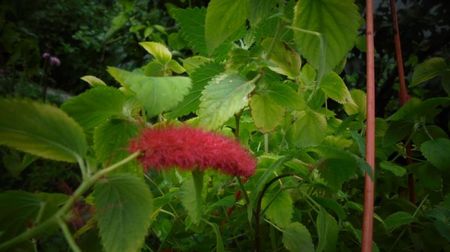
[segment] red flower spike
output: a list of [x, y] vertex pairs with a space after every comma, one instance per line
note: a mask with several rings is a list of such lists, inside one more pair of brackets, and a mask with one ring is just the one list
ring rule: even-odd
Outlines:
[[208, 168], [213, 168], [230, 175], [249, 177], [254, 173], [256, 165], [256, 160], [237, 141], [215, 133], [205, 131], [201, 129], [184, 126], [168, 126], [161, 128], [152, 128], [146, 129], [136, 138], [131, 141], [129, 149], [130, 152], [140, 151], [143, 153], [138, 159], [145, 169], [153, 168], [158, 170], [170, 168], [176, 166], [185, 170], [195, 170], [193, 169], [205, 170]]

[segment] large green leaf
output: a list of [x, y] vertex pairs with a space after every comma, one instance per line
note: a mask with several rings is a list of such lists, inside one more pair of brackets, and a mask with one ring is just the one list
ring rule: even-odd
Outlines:
[[315, 252], [314, 247], [310, 233], [305, 226], [298, 222], [293, 222], [286, 227], [283, 232], [283, 236], [282, 240], [285, 247], [291, 252]]
[[336, 246], [338, 237], [339, 227], [337, 221], [323, 208], [321, 208], [319, 214], [318, 214], [316, 223], [317, 227], [317, 231], [319, 238], [319, 240], [316, 252], [327, 251], [336, 251]]
[[277, 191], [268, 193], [265, 194], [262, 201], [262, 209], [266, 209], [264, 215], [270, 220], [278, 226], [282, 228], [289, 226], [291, 222], [292, 217], [294, 210], [293, 205], [293, 201], [289, 193], [285, 190], [278, 192]]
[[204, 55], [208, 55], [208, 51], [206, 46], [205, 37], [205, 28], [206, 8], [187, 8], [185, 9], [174, 9], [173, 12], [174, 17], [181, 29], [181, 33], [183, 37], [196, 52]]
[[404, 225], [409, 224], [414, 221], [414, 217], [410, 214], [406, 212], [400, 211], [395, 213], [394, 213], [385, 218], [384, 223], [388, 231], [391, 231]]
[[354, 104], [354, 102], [350, 93], [341, 77], [336, 73], [334, 72], [330, 72], [323, 77], [320, 83], [320, 87], [325, 94], [330, 98], [341, 104]]
[[99, 181], [95, 186], [93, 195], [96, 209], [95, 217], [98, 222], [98, 227], [100, 231], [100, 235], [105, 251], [116, 252], [132, 252], [139, 251], [143, 244], [150, 224], [152, 211], [152, 195], [148, 187], [143, 180], [130, 174], [119, 174], [111, 175]]
[[298, 147], [304, 147], [315, 146], [321, 143], [324, 138], [326, 134], [327, 126], [327, 122], [325, 116], [321, 114], [311, 110], [307, 110], [299, 112], [297, 120], [295, 121], [290, 130], [290, 134], [291, 142], [295, 143]]
[[174, 118], [188, 114], [191, 112], [196, 112], [200, 104], [201, 93], [204, 89], [208, 82], [215, 76], [223, 72], [224, 66], [218, 63], [212, 62], [211, 63], [207, 63], [195, 69], [191, 76], [193, 84], [192, 88], [189, 93], [189, 94], [185, 96], [183, 100], [170, 112], [168, 114], [169, 117]]
[[245, 23], [247, 16], [247, 1], [225, 0], [213, 0], [208, 3], [205, 24], [205, 35], [207, 48], [210, 54], [233, 34], [240, 30]]
[[447, 67], [446, 63], [444, 59], [439, 57], [433, 57], [435, 58], [431, 58], [416, 66], [413, 73], [411, 86], [416, 86], [424, 82], [436, 77], [440, 75], [444, 72]]
[[[293, 23], [294, 27], [305, 30], [320, 33], [324, 42], [325, 50], [321, 54], [321, 43], [318, 36], [314, 35], [309, 32], [301, 31], [294, 29], [294, 38], [297, 46], [301, 54], [317, 69], [324, 68], [324, 72], [334, 68], [344, 57], [354, 44], [357, 34], [360, 19], [358, 9], [353, 0], [300, 0], [295, 7], [295, 15]], [[324, 66], [321, 66], [321, 56], [324, 61]]]
[[273, 130], [281, 123], [285, 113], [285, 109], [274, 101], [269, 94], [263, 94], [257, 94], [253, 95], [250, 102], [251, 112], [256, 126], [263, 132], [269, 132]]
[[320, 162], [319, 167], [321, 175], [325, 180], [329, 186], [335, 190], [340, 190], [343, 183], [348, 180], [356, 174], [356, 164], [355, 160], [348, 158], [347, 159], [341, 158], [329, 158]]
[[154, 116], [171, 109], [179, 103], [188, 92], [191, 87], [191, 82], [190, 78], [184, 77], [149, 77], [141, 73], [131, 72], [112, 67], [108, 67], [108, 72], [120, 83], [134, 92], [137, 98], [143, 105], [149, 116]]
[[115, 161], [119, 159], [124, 158], [128, 154], [127, 147], [130, 140], [133, 137], [138, 133], [138, 128], [134, 123], [123, 120], [117, 119], [115, 120], [109, 120], [103, 123], [96, 128], [94, 132], [94, 149], [96, 154], [97, 160], [101, 162], [110, 161]]
[[[0, 241], [6, 241], [26, 230], [31, 225], [35, 225], [45, 220], [57, 211], [62, 204], [67, 200], [68, 196], [63, 194], [55, 193], [36, 193], [38, 194], [20, 191], [8, 191], [0, 193], [0, 234], [1, 232]], [[48, 232], [52, 230], [47, 230]]]
[[267, 38], [261, 42], [261, 45], [265, 51], [267, 55], [268, 61], [268, 66], [271, 70], [275, 72], [286, 76], [294, 80], [300, 73], [301, 65], [301, 59], [297, 52], [291, 48], [285, 43], [277, 40], [273, 38]]
[[446, 172], [450, 170], [450, 139], [440, 138], [439, 139], [435, 139], [424, 142], [420, 147], [421, 152], [429, 162], [442, 171], [446, 171]]
[[25, 100], [7, 99], [0, 99], [0, 143], [19, 150], [24, 151], [42, 157], [55, 160], [71, 162], [75, 162], [79, 159], [85, 156], [87, 149], [86, 139], [82, 129], [74, 120], [61, 110], [53, 106]]
[[93, 88], [81, 94], [70, 99], [62, 105], [62, 109], [78, 122], [87, 132], [91, 130], [109, 118], [122, 115], [122, 111], [126, 98], [123, 93], [115, 88], [103, 86], [98, 86], [100, 87]]
[[260, 22], [264, 20], [274, 13], [274, 8], [277, 4], [277, 2], [272, 0], [249, 0], [248, 12], [248, 18], [252, 26], [252, 27], [257, 26]]
[[231, 117], [245, 107], [248, 103], [248, 96], [256, 86], [251, 82], [247, 81], [237, 74], [222, 74], [209, 82], [202, 93], [201, 102], [199, 111], [200, 123], [210, 129], [216, 129], [224, 123]]

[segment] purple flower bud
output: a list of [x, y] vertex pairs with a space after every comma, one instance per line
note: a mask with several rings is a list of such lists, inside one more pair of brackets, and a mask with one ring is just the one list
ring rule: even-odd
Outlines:
[[49, 58], [51, 56], [50, 53], [46, 52], [42, 54], [42, 58], [45, 59]]
[[51, 56], [49, 61], [51, 66], [60, 66], [61, 64], [61, 63], [60, 59], [55, 56]]

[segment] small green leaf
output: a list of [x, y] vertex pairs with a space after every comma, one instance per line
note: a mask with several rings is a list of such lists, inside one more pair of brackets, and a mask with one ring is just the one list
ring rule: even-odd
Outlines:
[[200, 103], [200, 98], [203, 90], [210, 80], [217, 75], [223, 72], [224, 66], [218, 63], [212, 62], [201, 66], [195, 69], [195, 70], [191, 75], [193, 86], [189, 93], [184, 98], [172, 111], [167, 114], [167, 117], [174, 118], [188, 114], [191, 112], [195, 112], [198, 110]]
[[387, 230], [390, 231], [392, 231], [404, 225], [406, 225], [411, 223], [414, 221], [414, 217], [410, 214], [406, 212], [400, 211], [395, 213], [394, 213], [385, 218], [384, 222]]
[[291, 79], [295, 79], [300, 73], [301, 65], [301, 58], [295, 50], [291, 48], [285, 43], [276, 40], [272, 38], [267, 38], [261, 42], [261, 45], [268, 55], [268, 68], [275, 72], [286, 76]]
[[94, 201], [96, 209], [95, 215], [98, 225], [100, 235], [105, 251], [116, 252], [127, 252], [138, 251], [143, 245], [150, 223], [150, 217], [152, 213], [152, 195], [146, 183], [141, 179], [130, 174], [123, 173], [111, 175], [99, 181], [94, 188]]
[[292, 126], [290, 130], [290, 135], [291, 141], [300, 147], [307, 147], [319, 145], [322, 141], [326, 135], [327, 126], [327, 122], [325, 116], [319, 113], [315, 112], [311, 110], [306, 110], [298, 113], [298, 117]]
[[283, 232], [283, 236], [282, 240], [285, 247], [287, 249], [291, 252], [315, 252], [314, 247], [310, 233], [305, 226], [298, 222], [293, 222], [286, 227]]
[[293, 201], [288, 191], [282, 190], [283, 191], [276, 192], [266, 193], [263, 198], [262, 203], [262, 207], [265, 211], [264, 213], [266, 217], [278, 226], [284, 228], [288, 226], [291, 222], [292, 217], [294, 210], [293, 205]]
[[123, 93], [115, 88], [103, 86], [99, 87], [93, 88], [85, 92], [68, 100], [62, 105], [62, 109], [72, 117], [88, 132], [103, 122], [112, 117], [119, 117], [122, 115], [122, 111], [126, 98]]
[[396, 176], [401, 177], [405, 175], [407, 171], [406, 170], [405, 168], [394, 163], [387, 161], [383, 161], [379, 164], [382, 169], [390, 172]]
[[437, 168], [444, 172], [448, 171], [450, 168], [450, 139], [440, 138], [438, 139], [430, 140], [423, 143], [420, 147], [421, 152], [430, 163]]
[[301, 29], [320, 33], [323, 38], [325, 45], [325, 51], [321, 54], [320, 42], [318, 37], [310, 33], [294, 29], [294, 38], [297, 46], [301, 54], [317, 69], [321, 68], [321, 57], [324, 57], [325, 61], [324, 72], [334, 68], [344, 57], [353, 46], [358, 33], [359, 23], [360, 19], [358, 9], [353, 0], [330, 0], [326, 1], [320, 0], [303, 0], [296, 3], [293, 25], [295, 27]]
[[96, 128], [94, 132], [94, 149], [96, 154], [97, 160], [101, 162], [108, 161], [115, 161], [124, 158], [128, 155], [127, 147], [129, 142], [131, 138], [137, 135], [138, 129], [136, 125], [128, 121], [122, 120], [116, 119], [118, 120], [109, 120], [103, 123]]
[[169, 69], [174, 72], [178, 74], [181, 74], [185, 72], [186, 71], [178, 62], [174, 60], [170, 60], [167, 66], [168, 66]]
[[193, 171], [192, 176], [188, 176], [188, 178], [183, 181], [181, 188], [182, 196], [181, 201], [184, 207], [187, 211], [191, 221], [195, 224], [199, 224], [203, 213], [203, 200], [202, 196], [203, 180], [203, 172], [197, 171]]
[[425, 82], [438, 76], [446, 70], [447, 66], [445, 61], [443, 58], [435, 57], [431, 58], [416, 66], [413, 73], [411, 85], [413, 87]]
[[326, 251], [324, 252], [331, 251], [336, 251], [336, 246], [338, 238], [339, 227], [337, 222], [324, 208], [320, 208], [320, 211], [317, 217], [316, 226], [317, 224], [317, 230], [319, 241], [317, 247], [317, 252]]
[[320, 87], [325, 94], [330, 98], [341, 104], [355, 104], [350, 93], [341, 77], [337, 74], [334, 72], [330, 72], [322, 78], [320, 85]]
[[80, 79], [88, 83], [91, 87], [102, 86], [106, 86], [106, 83], [102, 80], [95, 76], [89, 75], [84, 75], [86, 76], [82, 76]]
[[[206, 57], [200, 56], [193, 56], [182, 60], [183, 66], [188, 74], [190, 75], [196, 71], [194, 70], [196, 70], [203, 65], [208, 63], [212, 61], [211, 59]], [[196, 82], [194, 81], [193, 81], [194, 83]]]
[[282, 106], [278, 105], [271, 97], [269, 94], [256, 94], [251, 97], [250, 105], [252, 112], [251, 112], [256, 126], [263, 132], [269, 132], [273, 130], [281, 123], [284, 116], [285, 110]]
[[190, 78], [184, 77], [148, 77], [143, 74], [134, 72], [130, 72], [120, 69], [112, 67], [108, 67], [108, 72], [120, 83], [124, 86], [130, 89], [135, 93], [136, 97], [143, 105], [147, 112], [148, 116], [154, 116], [171, 109], [179, 103], [188, 92], [191, 87], [191, 82]]
[[140, 42], [139, 45], [141, 46], [157, 60], [164, 64], [166, 64], [170, 62], [172, 58], [172, 55], [168, 48], [164, 45], [160, 43], [154, 42]]
[[350, 92], [352, 99], [355, 103], [345, 103], [344, 105], [344, 109], [345, 111], [348, 115], [359, 114], [361, 118], [366, 118], [366, 96], [365, 92], [359, 89], [352, 89]]
[[82, 128], [70, 117], [60, 109], [50, 105], [25, 100], [5, 99], [0, 99], [0, 145], [4, 144], [10, 147], [42, 157], [60, 161], [75, 162], [84, 157], [87, 150], [87, 142]]
[[199, 113], [200, 123], [210, 129], [216, 129], [224, 123], [231, 117], [245, 107], [248, 103], [248, 96], [256, 86], [252, 82], [247, 81], [237, 74], [222, 74], [209, 82], [202, 93], [200, 108]]
[[240, 30], [245, 23], [247, 16], [247, 1], [223, 0], [213, 0], [209, 2], [207, 9], [205, 25], [205, 35], [207, 48], [210, 54], [233, 34]]

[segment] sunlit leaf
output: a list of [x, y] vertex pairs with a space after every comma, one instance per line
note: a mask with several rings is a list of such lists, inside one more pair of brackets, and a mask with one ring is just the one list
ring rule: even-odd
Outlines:
[[25, 100], [7, 99], [0, 99], [0, 143], [19, 150], [24, 151], [42, 157], [55, 160], [71, 162], [75, 162], [79, 159], [85, 156], [87, 149], [87, 143], [82, 129], [74, 120], [61, 110], [53, 106]]
[[212, 129], [216, 129], [224, 123], [231, 117], [245, 107], [248, 103], [248, 96], [256, 86], [252, 83], [247, 81], [240, 76], [235, 74], [230, 75], [228, 74], [222, 74], [209, 82], [202, 93], [199, 115], [201, 124], [207, 128]]
[[95, 76], [89, 75], [84, 75], [86, 76], [82, 76], [80, 79], [86, 82], [91, 86], [93, 87], [98, 86], [106, 86], [106, 83], [102, 80]]
[[292, 126], [290, 130], [290, 135], [291, 141], [300, 147], [304, 147], [315, 146], [321, 143], [325, 136], [327, 128], [327, 124], [325, 116], [321, 114], [311, 110], [306, 110], [298, 113], [297, 119]]
[[274, 101], [269, 94], [256, 94], [251, 97], [250, 105], [252, 112], [252, 116], [254, 120], [256, 126], [263, 132], [269, 132], [275, 129], [278, 125], [282, 123], [282, 120], [284, 116], [285, 109]]
[[354, 104], [354, 102], [351, 95], [344, 82], [340, 76], [334, 72], [329, 73], [323, 77], [320, 83], [320, 87], [325, 94], [330, 98], [341, 104]]
[[156, 59], [162, 63], [166, 64], [167, 63], [172, 59], [172, 55], [168, 48], [164, 45], [160, 43], [154, 42], [142, 42], [138, 44], [141, 46]]

